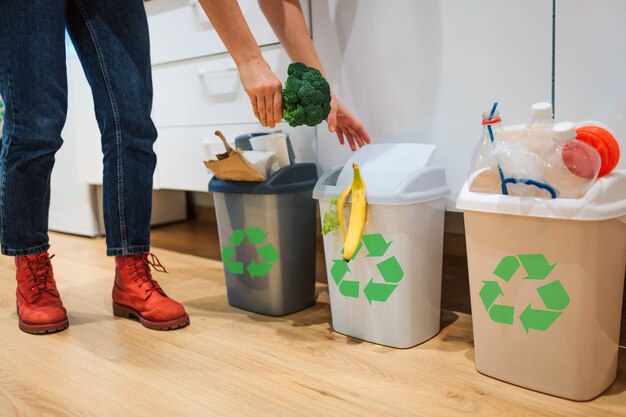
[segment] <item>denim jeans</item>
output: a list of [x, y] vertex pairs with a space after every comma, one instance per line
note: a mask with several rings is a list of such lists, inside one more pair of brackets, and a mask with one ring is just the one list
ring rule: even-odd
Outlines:
[[[152, 180], [156, 162], [153, 146], [157, 133], [150, 116], [152, 104], [152, 87], [147, 20], [142, 0], [0, 0], [0, 94], [6, 106], [6, 112], [0, 156], [0, 237], [2, 254], [14, 256], [38, 253], [49, 248], [48, 230], [48, 214], [50, 202], [50, 179], [56, 152], [62, 145], [61, 132], [65, 122], [67, 107], [67, 82], [65, 58], [65, 29], [70, 34], [92, 90], [95, 112], [100, 130], [103, 156], [103, 206], [106, 231], [107, 254], [111, 256], [147, 252], [150, 244], [149, 231], [152, 200]], [[86, 107], [92, 103], [79, 103]]]

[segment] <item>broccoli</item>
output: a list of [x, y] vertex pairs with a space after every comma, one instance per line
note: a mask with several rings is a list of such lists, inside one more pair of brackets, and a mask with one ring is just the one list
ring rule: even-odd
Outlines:
[[290, 126], [294, 127], [302, 125], [315, 126], [319, 124], [328, 117], [330, 110], [330, 103], [331, 99], [330, 88], [328, 83], [317, 69], [309, 67], [302, 63], [298, 62], [289, 65], [288, 70], [288, 77], [282, 92], [283, 102], [283, 116]]

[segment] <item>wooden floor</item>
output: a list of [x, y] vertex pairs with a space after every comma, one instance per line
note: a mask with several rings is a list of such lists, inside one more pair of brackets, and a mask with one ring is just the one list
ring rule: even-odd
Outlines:
[[626, 416], [626, 353], [622, 348], [617, 381], [604, 395], [589, 403], [576, 403], [525, 390], [478, 374], [475, 370], [470, 315], [444, 310], [442, 317], [443, 330], [437, 337], [413, 349], [398, 350], [365, 343], [331, 332], [327, 291], [320, 285], [318, 303], [312, 308], [284, 318], [270, 318], [240, 311], [227, 305], [220, 262], [166, 250], [156, 251], [171, 273], [157, 276], [169, 294], [185, 303], [191, 316], [191, 326], [171, 333], [146, 330], [136, 322], [111, 317], [112, 259], [104, 257], [104, 241], [53, 234], [52, 239], [56, 275], [63, 298], [70, 313], [71, 327], [65, 332], [47, 336], [30, 336], [18, 330], [16, 322], [12, 258], [0, 258], [0, 416], [151, 416], [429, 416]]

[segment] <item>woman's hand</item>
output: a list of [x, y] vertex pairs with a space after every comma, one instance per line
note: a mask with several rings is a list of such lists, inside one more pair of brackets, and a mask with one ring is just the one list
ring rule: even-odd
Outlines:
[[351, 149], [355, 151], [357, 146], [362, 147], [371, 142], [368, 133], [364, 127], [345, 107], [332, 93], [331, 106], [331, 110], [327, 119], [328, 128], [330, 132], [336, 132], [338, 138], [341, 145], [347, 140]]
[[245, 90], [249, 97], [255, 116], [261, 123], [265, 127], [275, 128], [273, 127], [282, 120], [282, 85], [280, 81], [272, 71], [266, 61], [261, 58], [257, 58], [249, 61], [239, 66], [240, 78]]

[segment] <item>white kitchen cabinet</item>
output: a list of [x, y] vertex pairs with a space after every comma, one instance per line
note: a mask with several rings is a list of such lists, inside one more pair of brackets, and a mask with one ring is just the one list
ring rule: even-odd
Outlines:
[[[226, 52], [226, 49], [215, 30], [206, 16], [197, 0], [151, 0], [145, 4], [149, 22], [152, 62], [156, 64], [207, 56]], [[262, 46], [279, 43], [278, 39], [267, 22], [256, 0], [238, 0], [247, 23], [251, 30], [258, 44]], [[309, 11], [308, 0], [303, 0], [302, 5], [307, 22], [309, 21]]]
[[[399, 0], [392, 2], [317, 0], [312, 2], [313, 39], [335, 92], [348, 108], [365, 124], [374, 142], [410, 141], [437, 144], [436, 162], [446, 167], [448, 182], [452, 190], [447, 207], [454, 210], [456, 196], [466, 178], [472, 151], [481, 136], [481, 112], [487, 110], [497, 99], [505, 125], [525, 122], [532, 102], [551, 100], [551, 29], [552, 3], [544, 0], [488, 0], [474, 1], [438, 0]], [[318, 163], [323, 170], [345, 162], [352, 153], [347, 146], [340, 147], [335, 136], [323, 124], [317, 127]]]
[[49, 214], [49, 229], [61, 232], [88, 236], [92, 237], [102, 235], [104, 231], [103, 224], [100, 219], [101, 211], [97, 203], [97, 191], [95, 186], [81, 181], [78, 176], [79, 170], [79, 160], [77, 152], [78, 137], [76, 130], [78, 114], [75, 103], [70, 103], [66, 124], [62, 134], [64, 141], [63, 145], [55, 156], [55, 164], [51, 178], [51, 198]]
[[[608, 124], [619, 143], [624, 154], [626, 148], [626, 61], [626, 27], [623, 23], [626, 16], [626, 3], [622, 0], [606, 0], [602, 2], [587, 0], [557, 0], [555, 75], [555, 116], [559, 121], [569, 120], [576, 121], [586, 119], [598, 120]], [[617, 168], [626, 169], [626, 159], [623, 155]]]
[[[257, 121], [253, 113], [249, 98], [243, 88], [235, 63], [227, 53], [215, 56], [158, 66], [153, 69], [154, 101], [152, 117], [158, 127], [188, 126], [242, 123], [253, 123]], [[290, 60], [283, 48], [279, 45], [262, 47], [262, 54], [274, 72], [284, 81]]]

